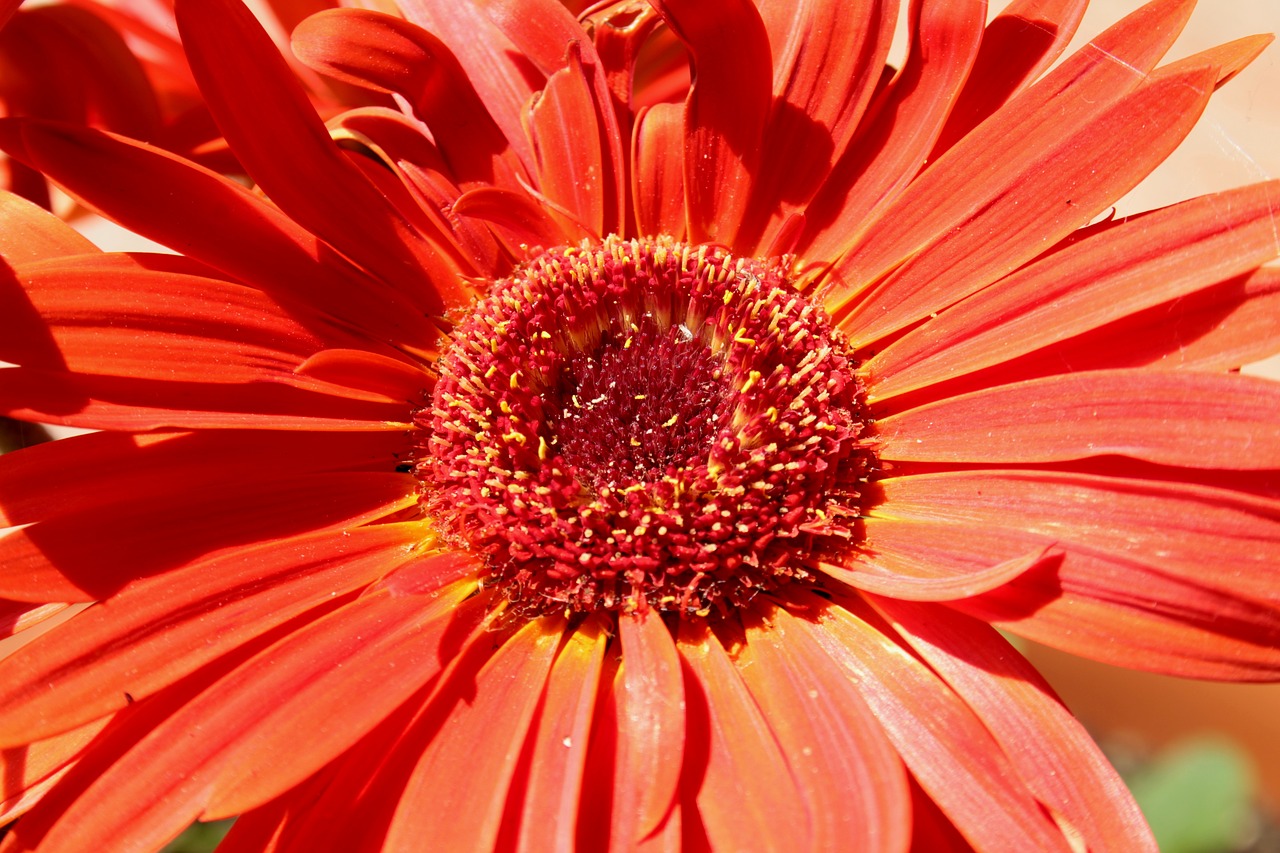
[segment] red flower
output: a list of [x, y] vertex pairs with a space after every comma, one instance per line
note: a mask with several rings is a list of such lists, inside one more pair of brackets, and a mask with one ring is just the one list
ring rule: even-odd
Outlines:
[[176, 17], [199, 92], [256, 190], [146, 143], [70, 124], [16, 118], [0, 123], [0, 146], [89, 206], [182, 254], [104, 254], [30, 203], [6, 197], [0, 395], [6, 415], [101, 430], [0, 458], [0, 597], [24, 647], [0, 663], [4, 818], [19, 816], [0, 850], [157, 846], [195, 819], [239, 815], [228, 849], [813, 849], [1154, 850], [1125, 788], [1080, 727], [995, 627], [1110, 663], [1209, 678], [1267, 681], [1279, 672], [1280, 387], [1231, 371], [1280, 349], [1277, 220], [1280, 184], [1249, 186], [1120, 221], [1093, 221], [1176, 147], [1215, 89], [1267, 43], [1254, 37], [1156, 68], [1190, 11], [1189, 0], [1156, 0], [1047, 73], [1073, 31], [1084, 2], [1019, 2], [984, 30], [983, 2], [918, 3], [904, 68], [882, 75], [896, 3], [609, 2], [576, 18], [552, 0], [400, 4], [404, 19], [349, 8], [316, 14], [293, 33], [296, 55], [314, 70], [394, 96], [402, 111], [370, 106], [322, 121], [254, 18], [234, 0], [178, 0]]

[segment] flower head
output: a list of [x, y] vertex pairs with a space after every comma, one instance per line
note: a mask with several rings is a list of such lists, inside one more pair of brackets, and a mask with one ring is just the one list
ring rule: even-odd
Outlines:
[[104, 837], [139, 848], [160, 845], [194, 819], [241, 815], [227, 843], [234, 849], [808, 849], [1154, 850], [1150, 835], [1114, 770], [998, 628], [1111, 663], [1210, 678], [1268, 681], [1279, 672], [1280, 388], [1232, 371], [1280, 349], [1276, 182], [1237, 189], [1118, 221], [1101, 215], [1179, 144], [1213, 92], [1267, 44], [1252, 37], [1159, 67], [1193, 3], [1155, 0], [1049, 71], [1077, 26], [1084, 2], [1017, 2], [987, 26], [984, 2], [918, 2], [903, 68], [884, 71], [897, 3], [605, 2], [575, 14], [553, 0], [397, 3], [394, 12], [331, 8], [300, 22], [291, 49], [305, 68], [384, 99], [321, 118], [290, 66], [239, 0], [176, 0], [174, 14], [199, 97], [253, 188], [153, 144], [69, 121], [0, 121], [0, 148], [80, 201], [180, 254], [103, 253], [33, 204], [6, 195], [0, 401], [7, 416], [97, 430], [0, 458], [0, 610], [24, 645], [0, 662], [3, 817], [19, 817], [0, 849], [82, 850]]

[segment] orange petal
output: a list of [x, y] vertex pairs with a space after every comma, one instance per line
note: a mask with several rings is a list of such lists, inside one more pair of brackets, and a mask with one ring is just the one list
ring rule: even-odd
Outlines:
[[512, 833], [519, 833], [514, 849], [535, 853], [540, 851], [573, 849], [584, 785], [598, 781], [583, 779], [588, 745], [596, 710], [596, 701], [608, 636], [602, 619], [589, 617], [568, 639], [552, 667], [543, 702], [525, 748], [530, 760], [527, 775], [514, 781], [512, 799], [524, 798], [517, 825], [510, 828]]
[[[916, 220], [917, 235], [927, 235], [911, 257], [891, 259], [901, 266], [840, 315], [840, 324], [859, 343], [870, 343], [946, 307], [1016, 269], [1094, 217], [1146, 176], [1176, 148], [1198, 119], [1212, 91], [1218, 69], [1210, 67], [1156, 76], [1106, 110], [1094, 112], [1090, 103], [1085, 120], [1078, 120], [1078, 103], [1066, 99], [1052, 108], [1059, 118], [1021, 148], [999, 147], [999, 161], [957, 161], [946, 155], [909, 188], [892, 219], [921, 213], [927, 221]], [[874, 281], [887, 271], [866, 266], [856, 248], [831, 273], [838, 282]], [[885, 236], [873, 228], [862, 239], [878, 256]], [[918, 202], [926, 189], [934, 194], [927, 213], [905, 207]], [[828, 306], [837, 311], [844, 296], [837, 289]], [[1003, 110], [990, 122], [1003, 125]]]
[[810, 850], [905, 851], [909, 845], [910, 816], [907, 777], [901, 761], [854, 685], [803, 630], [796, 629], [785, 609], [769, 607], [764, 613], [745, 615], [746, 641], [733, 660], [776, 738], [795, 776], [813, 831]]
[[871, 122], [857, 137], [805, 212], [810, 231], [800, 244], [804, 257], [831, 260], [839, 257], [855, 235], [874, 220], [875, 212], [898, 197], [923, 165], [968, 74], [981, 42], [986, 9], [985, 0], [965, 0], [961, 2], [917, 4], [913, 21], [912, 44], [905, 67], [873, 106]]
[[1280, 383], [1253, 377], [1193, 372], [1115, 370], [1065, 374], [982, 390], [934, 402], [877, 421], [878, 458], [889, 460], [997, 464], [1061, 461], [1116, 454], [1167, 465], [1228, 470], [1280, 469]]
[[[204, 98], [236, 156], [268, 197], [295, 221], [378, 278], [417, 300], [429, 314], [441, 313], [448, 307], [468, 303], [471, 294], [446, 268], [424, 279], [423, 271], [436, 269], [436, 255], [409, 222], [352, 166], [330, 136], [282, 57], [247, 7], [230, 0], [176, 0], [174, 10], [186, 57]], [[314, 192], [318, 180], [323, 180], [324, 193]]]
[[871, 375], [869, 393], [876, 401], [997, 364], [1171, 300], [1178, 299], [1250, 269], [1280, 253], [1275, 220], [1280, 203], [1280, 182], [1275, 181], [1206, 196], [1131, 218], [1054, 252], [939, 314], [872, 357], [863, 368]]
[[858, 686], [859, 691], [922, 788], [977, 850], [989, 851], [1069, 851], [1068, 843], [1028, 792], [1004, 754], [972, 709], [929, 669], [865, 619], [876, 619], [863, 604], [858, 615], [835, 604], [821, 606], [818, 624], [795, 619], [790, 624], [810, 634]]
[[748, 209], [752, 178], [761, 155], [761, 142], [770, 103], [771, 87], [768, 39], [756, 7], [750, 0], [731, 0], [714, 6], [693, 0], [662, 0], [652, 3], [690, 51], [694, 78], [685, 106], [684, 179], [687, 208], [687, 232], [690, 242], [719, 242], [731, 246]]
[[[953, 602], [949, 605], [1066, 650], [1114, 664], [1190, 676], [1242, 680], [1272, 680], [1280, 669], [1280, 622], [1276, 608], [1280, 550], [1280, 501], [1220, 488], [1183, 483], [1043, 471], [992, 470], [927, 474], [887, 479], [879, 483], [883, 498], [865, 519], [865, 547], [885, 563], [902, 563], [905, 571], [965, 571], [1048, 547], [1061, 562], [1023, 575], [993, 592]], [[1231, 573], [1205, 572], [1205, 566], [1231, 566]]]
[[[1194, 0], [1156, 0], [1116, 24], [1004, 107], [924, 172], [895, 202], [877, 211], [876, 222], [864, 228], [840, 264], [832, 305], [838, 305], [854, 289], [875, 282], [907, 258], [915, 256], [931, 242], [979, 213], [994, 200], [1016, 190], [1016, 185], [1048, 153], [1064, 155], [1056, 150], [1078, 129], [1093, 124], [1137, 86], [1173, 42], [1194, 5]], [[1093, 150], [1098, 138], [1084, 134], [1077, 147], [1076, 158]], [[1062, 177], [1065, 168], [1056, 162], [1048, 170]], [[1015, 208], [1020, 219], [1028, 219], [1026, 208]], [[1098, 162], [1111, 161], [1099, 153]], [[837, 257], [839, 253], [825, 253], [823, 257]], [[1097, 210], [1083, 217], [1086, 223]]]
[[116, 596], [75, 616], [73, 628], [52, 631], [0, 662], [3, 678], [3, 740], [13, 746], [54, 735], [118, 710], [169, 685], [208, 662], [301, 613], [367, 583], [414, 556], [411, 550], [423, 533], [419, 524], [359, 528], [342, 534], [327, 532], [235, 551], [234, 556], [206, 562], [198, 572], [169, 572], [132, 585]]
[[622, 648], [621, 689], [618, 695], [618, 748], [615, 768], [611, 834], [612, 844], [622, 849], [656, 831], [676, 800], [686, 740], [685, 697], [679, 656], [669, 631], [657, 611], [639, 615], [623, 615], [617, 621]]
[[686, 763], [687, 784], [696, 786], [697, 811], [712, 849], [737, 850], [765, 849], [770, 850], [808, 849], [812, 833], [804, 802], [776, 739], [719, 640], [700, 622], [682, 621], [677, 646], [685, 665], [686, 693], [688, 708]]
[[682, 142], [684, 130], [684, 111], [680, 105], [661, 103], [644, 108], [637, 114], [633, 137], [633, 191], [637, 229], [640, 234], [666, 234], [680, 240], [685, 230], [684, 177], [680, 161], [670, 153]]
[[873, 598], [872, 604], [889, 618], [898, 632], [980, 717], [1030, 790], [1057, 815], [1063, 817], [1086, 840], [1089, 850], [1101, 853], [1156, 852], [1155, 841], [1128, 789], [1084, 728], [1061, 703], [1036, 671], [993, 628], [944, 608], [924, 607]]
[[569, 64], [549, 77], [545, 88], [529, 107], [527, 125], [538, 165], [538, 188], [548, 199], [571, 214], [575, 222], [598, 238], [604, 234], [604, 180], [605, 172], [595, 108], [576, 44], [569, 52]]
[[887, 560], [878, 554], [853, 552], [848, 556], [846, 564], [838, 565], [823, 562], [818, 565], [824, 573], [859, 590], [911, 601], [947, 601], [975, 596], [1002, 586], [1019, 576], [1056, 558], [1047, 547], [1037, 551], [985, 567], [976, 565], [969, 571], [956, 574], [948, 564], [935, 565], [895, 561], [891, 555]]
[[545, 617], [528, 622], [499, 648], [480, 671], [472, 687], [473, 695], [453, 706], [408, 779], [383, 845], [386, 851], [419, 851], [425, 838], [441, 850], [492, 850], [507, 804], [508, 791], [536, 709], [541, 700], [565, 627], [562, 619]]
[[[52, 257], [93, 253], [99, 251], [92, 243], [51, 213], [23, 198], [8, 192], [0, 192], [0, 215], [6, 226], [0, 230], [0, 256], [11, 266]], [[10, 327], [9, 333], [23, 325], [15, 322]]]
[[928, 160], [933, 162], [952, 145], [1040, 76], [1065, 49], [1075, 33], [1088, 4], [1087, 0], [1015, 0], [987, 25], [980, 49], [964, 87]]

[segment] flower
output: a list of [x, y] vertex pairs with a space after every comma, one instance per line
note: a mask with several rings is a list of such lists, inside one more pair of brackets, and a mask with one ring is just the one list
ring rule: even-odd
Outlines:
[[612, 2], [575, 15], [551, 0], [398, 4], [403, 17], [352, 8], [323, 11], [293, 32], [293, 51], [310, 69], [393, 96], [400, 109], [364, 106], [322, 122], [268, 37], [236, 0], [177, 0], [175, 15], [199, 92], [254, 189], [141, 141], [67, 123], [15, 118], [0, 123], [0, 146], [83, 203], [182, 254], [102, 253], [33, 204], [5, 196], [1, 410], [11, 417], [99, 430], [0, 458], [0, 598], [23, 646], [0, 663], [4, 818], [19, 816], [0, 850], [158, 846], [194, 819], [241, 815], [226, 844], [233, 849], [806, 849], [1154, 850], [1150, 835], [1114, 770], [998, 628], [1110, 663], [1208, 678], [1267, 681], [1278, 673], [1280, 387], [1232, 370], [1280, 349], [1276, 182], [1237, 189], [1122, 220], [1098, 217], [1178, 145], [1214, 90], [1267, 44], [1251, 37], [1157, 68], [1193, 3], [1155, 0], [1046, 73], [1074, 30], [1085, 3], [1018, 3], [986, 27], [983, 2], [918, 3], [903, 69], [882, 75], [896, 3]]

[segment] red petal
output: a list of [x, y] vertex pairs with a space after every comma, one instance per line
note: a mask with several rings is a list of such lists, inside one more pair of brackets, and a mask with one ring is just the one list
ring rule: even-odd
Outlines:
[[920, 785], [976, 849], [986, 851], [1068, 851], [1067, 842], [1033, 800], [1002, 751], [970, 707], [925, 666], [871, 624], [840, 606], [823, 604], [818, 625], [792, 618], [785, 623], [799, 631], [807, 631], [849, 675]]
[[301, 60], [322, 73], [351, 82], [401, 94], [413, 105], [414, 114], [430, 128], [432, 136], [452, 169], [455, 182], [468, 186], [493, 185], [516, 190], [516, 176], [523, 175], [523, 169], [457, 60], [442, 41], [424, 29], [397, 17], [367, 10], [346, 8], [325, 10], [304, 20], [292, 34], [293, 49]]
[[112, 720], [109, 715], [55, 736], [0, 750], [0, 820], [8, 821], [34, 804], [34, 794], [43, 788], [44, 784], [59, 776]]
[[1230, 470], [1280, 469], [1280, 383], [1253, 377], [1192, 372], [1116, 370], [1065, 374], [982, 390], [932, 403], [876, 421], [879, 459], [935, 462], [1014, 463], [1062, 461], [1116, 453], [1165, 465]]
[[14, 367], [0, 370], [0, 413], [22, 420], [87, 428], [137, 431], [172, 428], [197, 430], [202, 428], [371, 431], [376, 430], [405, 431], [409, 409], [403, 404], [374, 403], [266, 383], [235, 385], [98, 376]]
[[986, 10], [984, 0], [965, 0], [958, 2], [914, 5], [912, 43], [906, 66], [872, 107], [873, 118], [840, 161], [806, 212], [811, 232], [800, 244], [805, 257], [828, 260], [838, 257], [856, 234], [874, 220], [874, 212], [899, 195], [923, 165], [979, 50]]
[[761, 141], [770, 105], [771, 88], [768, 38], [754, 4], [748, 0], [733, 0], [713, 5], [691, 0], [662, 0], [653, 4], [690, 52], [694, 78], [685, 106], [684, 180], [688, 222], [687, 232], [690, 242], [717, 242], [732, 246], [738, 230], [747, 212], [752, 179], [761, 155]]
[[582, 624], [569, 638], [557, 657], [548, 680], [544, 702], [525, 749], [531, 752], [528, 776], [515, 782], [523, 787], [523, 805], [519, 816], [517, 850], [537, 853], [541, 851], [573, 849], [584, 785], [600, 781], [584, 779], [584, 768], [595, 711], [599, 680], [608, 639], [603, 620], [593, 617]]
[[772, 732], [720, 642], [701, 622], [681, 621], [678, 648], [685, 665], [685, 687], [689, 713], [685, 762], [687, 783], [696, 787], [697, 810], [712, 849], [728, 850], [766, 850], [809, 849], [812, 831], [804, 802]]
[[426, 390], [432, 387], [434, 380], [420, 365], [363, 350], [343, 349], [328, 349], [316, 353], [297, 366], [294, 371], [297, 375], [318, 379], [329, 385], [339, 386], [343, 395], [374, 401], [418, 404]]
[[413, 549], [425, 534], [418, 525], [388, 525], [314, 534], [240, 550], [203, 563], [199, 571], [167, 573], [132, 584], [102, 604], [87, 609], [73, 619], [74, 628], [53, 631], [0, 662], [5, 678], [0, 691], [5, 700], [3, 738], [12, 745], [37, 740], [79, 726], [159, 691], [213, 659], [309, 609], [366, 584], [415, 556]]
[[4, 223], [4, 228], [0, 230], [0, 256], [11, 266], [63, 255], [80, 255], [99, 251], [92, 243], [51, 213], [21, 197], [6, 192], [0, 194], [0, 218]]
[[[193, 494], [176, 488], [134, 498], [120, 496], [115, 503], [57, 515], [0, 537], [0, 594], [17, 600], [66, 602], [98, 600], [114, 593], [132, 580], [194, 564], [224, 550], [233, 555], [249, 543], [286, 538], [313, 531], [352, 527], [414, 505], [418, 496], [415, 479], [402, 474], [341, 472], [274, 478], [263, 476], [211, 483]], [[103, 547], [110, 548], [110, 560], [103, 560]]]
[[[1156, 76], [1108, 109], [1095, 113], [1090, 104], [1082, 121], [1076, 114], [1080, 104], [1064, 98], [1052, 108], [1058, 117], [1022, 147], [997, 146], [999, 160], [949, 159], [968, 147], [960, 143], [914, 183], [881, 222], [898, 222], [917, 213], [914, 255], [845, 313], [840, 322], [860, 343], [873, 341], [944, 308], [1009, 273], [1090, 220], [1149, 173], [1180, 143], [1199, 117], [1211, 93], [1218, 69], [1212, 67]], [[831, 273], [840, 282], [874, 281], [888, 270], [865, 263], [862, 249], [854, 249]], [[878, 257], [885, 257], [880, 247], [905, 248], [873, 227], [859, 241]], [[925, 190], [933, 194], [925, 212], [917, 208]], [[828, 304], [836, 310], [844, 296], [839, 293]], [[1008, 132], [1000, 112], [989, 124], [1000, 124]]]
[[[95, 514], [120, 501], [123, 495], [134, 501], [146, 496], [173, 495], [176, 482], [189, 494], [198, 494], [211, 486], [282, 479], [301, 474], [322, 471], [387, 471], [407, 448], [403, 437], [385, 433], [261, 432], [239, 430], [180, 434], [135, 435], [107, 432], [94, 433], [41, 444], [5, 455], [0, 463], [0, 525], [17, 525], [73, 513]], [[77, 472], [72, 483], [66, 480], [67, 471]]]
[[1060, 372], [1065, 363], [1080, 371], [1121, 366], [1144, 366], [1211, 371], [1232, 370], [1280, 352], [1280, 267], [1264, 267], [1250, 274], [1159, 305], [1088, 333], [1042, 350], [1009, 365], [1008, 380]]
[[[457, 215], [476, 219], [487, 223], [504, 242], [514, 257], [531, 257], [541, 250], [572, 242], [564, 229], [569, 225], [556, 223], [544, 207], [531, 200], [529, 196], [495, 188], [479, 188], [468, 192], [459, 197], [453, 208]], [[580, 238], [588, 235], [573, 234]]]
[[617, 849], [624, 849], [655, 832], [669, 813], [677, 796], [686, 736], [684, 685], [679, 656], [670, 632], [657, 612], [620, 617], [617, 624], [622, 647], [621, 688], [618, 692], [618, 744], [613, 783], [611, 843]]
[[797, 780], [813, 830], [810, 850], [905, 851], [910, 843], [910, 796], [903, 764], [856, 688], [804, 631], [792, 629], [788, 615], [770, 607], [762, 616], [746, 616], [746, 642], [733, 660], [776, 738]]
[[847, 556], [847, 565], [818, 563], [822, 572], [856, 589], [910, 601], [947, 601], [975, 596], [1000, 587], [1019, 576], [1055, 558], [1045, 549], [985, 567], [974, 566], [964, 573], [956, 574], [946, 565], [935, 566], [926, 564], [896, 562], [891, 556], [883, 561], [866, 553], [853, 553]]
[[298, 222], [347, 257], [417, 301], [430, 313], [441, 313], [446, 307], [466, 303], [470, 294], [456, 278], [443, 273], [424, 283], [423, 269], [432, 270], [435, 256], [422, 237], [347, 160], [330, 136], [280, 54], [246, 7], [233, 0], [176, 0], [174, 8], [186, 55], [201, 92], [236, 156], [273, 202]]
[[644, 234], [667, 234], [678, 240], [684, 235], [686, 220], [684, 198], [684, 176], [680, 161], [670, 153], [681, 145], [684, 132], [684, 110], [680, 105], [663, 103], [644, 108], [638, 113], [633, 134], [633, 193], [638, 233]]
[[472, 696], [453, 707], [407, 781], [383, 848], [389, 851], [418, 851], [426, 838], [440, 850], [491, 850], [498, 835], [512, 778], [536, 708], [543, 695], [554, 658], [564, 632], [563, 620], [546, 617], [528, 623], [497, 650], [476, 677]]
[[[935, 239], [981, 211], [995, 199], [1007, 194], [1024, 172], [1047, 153], [1053, 153], [1072, 132], [1090, 124], [1140, 84], [1177, 35], [1194, 5], [1193, 0], [1156, 0], [1115, 25], [999, 111], [920, 176], [895, 202], [878, 211], [876, 223], [863, 228], [849, 254], [840, 262], [844, 289], [834, 294], [838, 302], [852, 289], [875, 281]], [[1077, 156], [1094, 150], [1095, 137], [1083, 136]], [[1048, 171], [1061, 174], [1064, 169], [1055, 163]], [[1017, 209], [1020, 218], [1027, 218], [1027, 210]], [[834, 258], [839, 253], [825, 253], [819, 257]]]
[[[221, 771], [205, 802], [203, 818], [231, 817], [266, 802], [293, 787], [356, 743], [411, 696], [438, 675], [453, 654], [458, 638], [476, 628], [486, 611], [480, 600], [462, 601], [476, 589], [474, 580], [449, 583], [462, 574], [473, 574], [478, 567], [467, 554], [447, 553], [426, 557], [413, 571], [432, 575], [435, 589], [406, 594], [378, 590], [290, 635], [208, 689], [173, 722], [176, 732], [198, 725], [208, 738], [216, 738], [219, 723], [228, 727], [228, 738], [211, 763]], [[292, 752], [301, 738], [307, 746], [283, 763], [278, 757]], [[200, 775], [210, 770], [209, 764], [198, 765]], [[270, 700], [270, 710], [263, 708], [264, 698]]]
[[604, 234], [604, 166], [599, 140], [600, 135], [590, 89], [575, 44], [570, 50], [568, 66], [552, 74], [540, 95], [529, 107], [527, 124], [538, 166], [538, 185], [541, 192], [559, 208], [566, 210], [577, 224], [597, 237]]
[[214, 173], [155, 148], [100, 132], [29, 122], [17, 126], [0, 122], [0, 140], [10, 152], [28, 159], [85, 204], [103, 212], [122, 225], [262, 289], [285, 302], [312, 305], [382, 338], [419, 345], [436, 340], [438, 333], [411, 301], [339, 260], [311, 234], [241, 186]]
[[844, 153], [868, 105], [891, 43], [898, 3], [873, 0], [839, 3], [826, 0], [767, 0], [758, 5], [772, 48], [774, 101], [767, 131], [764, 160], [772, 166], [760, 174], [752, 210], [773, 217], [761, 242], [768, 242], [785, 220], [784, 205], [807, 202], [827, 176], [833, 163]]
[[[1119, 318], [1187, 295], [1249, 270], [1280, 252], [1274, 219], [1280, 200], [1280, 183], [1275, 181], [1203, 197], [1135, 217], [1049, 255], [947, 310], [873, 356], [864, 367], [872, 377], [870, 395], [879, 400], [1006, 361], [1045, 346], [1079, 335]], [[1077, 362], [1062, 362], [1080, 370]]]
[[887, 616], [901, 635], [980, 717], [1033, 793], [1084, 837], [1090, 851], [1121, 853], [1156, 850], [1155, 841], [1129, 791], [1088, 734], [1031, 666], [990, 627], [948, 610], [875, 599], [872, 603]]
[[21, 266], [16, 272], [23, 282], [23, 296], [40, 313], [43, 324], [17, 328], [0, 343], [0, 359], [28, 367], [148, 379], [236, 384], [290, 380], [299, 363], [325, 345], [323, 339], [296, 321], [257, 290], [222, 281], [193, 276], [143, 270], [106, 263], [110, 255], [81, 256], [87, 264], [60, 259]]
[[[174, 834], [202, 813], [205, 802], [217, 803], [218, 792], [237, 782], [266, 786], [270, 795], [280, 794], [279, 784], [295, 784], [332, 756], [324, 747], [357, 739], [346, 726], [369, 725], [368, 716], [390, 692], [412, 693], [408, 687], [373, 684], [378, 679], [389, 683], [386, 662], [377, 661], [377, 654], [399, 645], [415, 646], [403, 636], [417, 634], [423, 646], [396, 660], [409, 670], [408, 680], [416, 687], [440, 665], [435, 659], [436, 635], [423, 636], [411, 626], [421, 615], [434, 616], [421, 599], [398, 603], [399, 613], [354, 605], [329, 615], [322, 632], [313, 624], [302, 638], [292, 634], [218, 681], [157, 725], [92, 781], [57, 819], [41, 842], [41, 849], [81, 850], [93, 847], [89, 839], [106, 833], [120, 846], [144, 849]], [[253, 751], [290, 732], [288, 747], [277, 746], [268, 762]], [[367, 695], [340, 689], [343, 681], [354, 681], [368, 689]], [[370, 642], [372, 654], [361, 650], [361, 631]], [[296, 749], [303, 731], [308, 742], [306, 751]], [[350, 658], [351, 667], [334, 666]], [[287, 750], [290, 761], [278, 760]], [[211, 806], [210, 817], [222, 814]], [[450, 595], [455, 601], [465, 590]], [[442, 602], [438, 610], [452, 609]], [[341, 700], [334, 703], [334, 688]]]
[[[531, 169], [534, 159], [522, 123], [525, 105], [542, 85], [542, 75], [532, 68], [523, 53], [492, 20], [484, 3], [446, 3], [433, 0], [397, 0], [396, 7], [406, 19], [438, 37], [456, 57], [484, 106], [526, 168]], [[539, 21], [524, 21], [525, 25], [538, 25]], [[561, 45], [561, 54], [567, 46], [567, 42]]]
[[[1280, 622], [1276, 607], [1280, 552], [1280, 502], [1207, 486], [1051, 472], [974, 471], [901, 477], [880, 481], [883, 498], [865, 521], [865, 548], [879, 559], [935, 571], [965, 572], [1047, 547], [1062, 560], [1053, 570], [1030, 572], [991, 593], [954, 602], [950, 605], [1051, 645], [1113, 664], [1200, 677], [1248, 680], [1275, 678], [1280, 666]], [[1206, 566], [1229, 566], [1230, 572], [1206, 572]]]
[[958, 140], [1040, 76], [1065, 49], [1075, 33], [1088, 4], [1087, 0], [1015, 0], [987, 25], [980, 50], [963, 89], [929, 160], [934, 161]]

